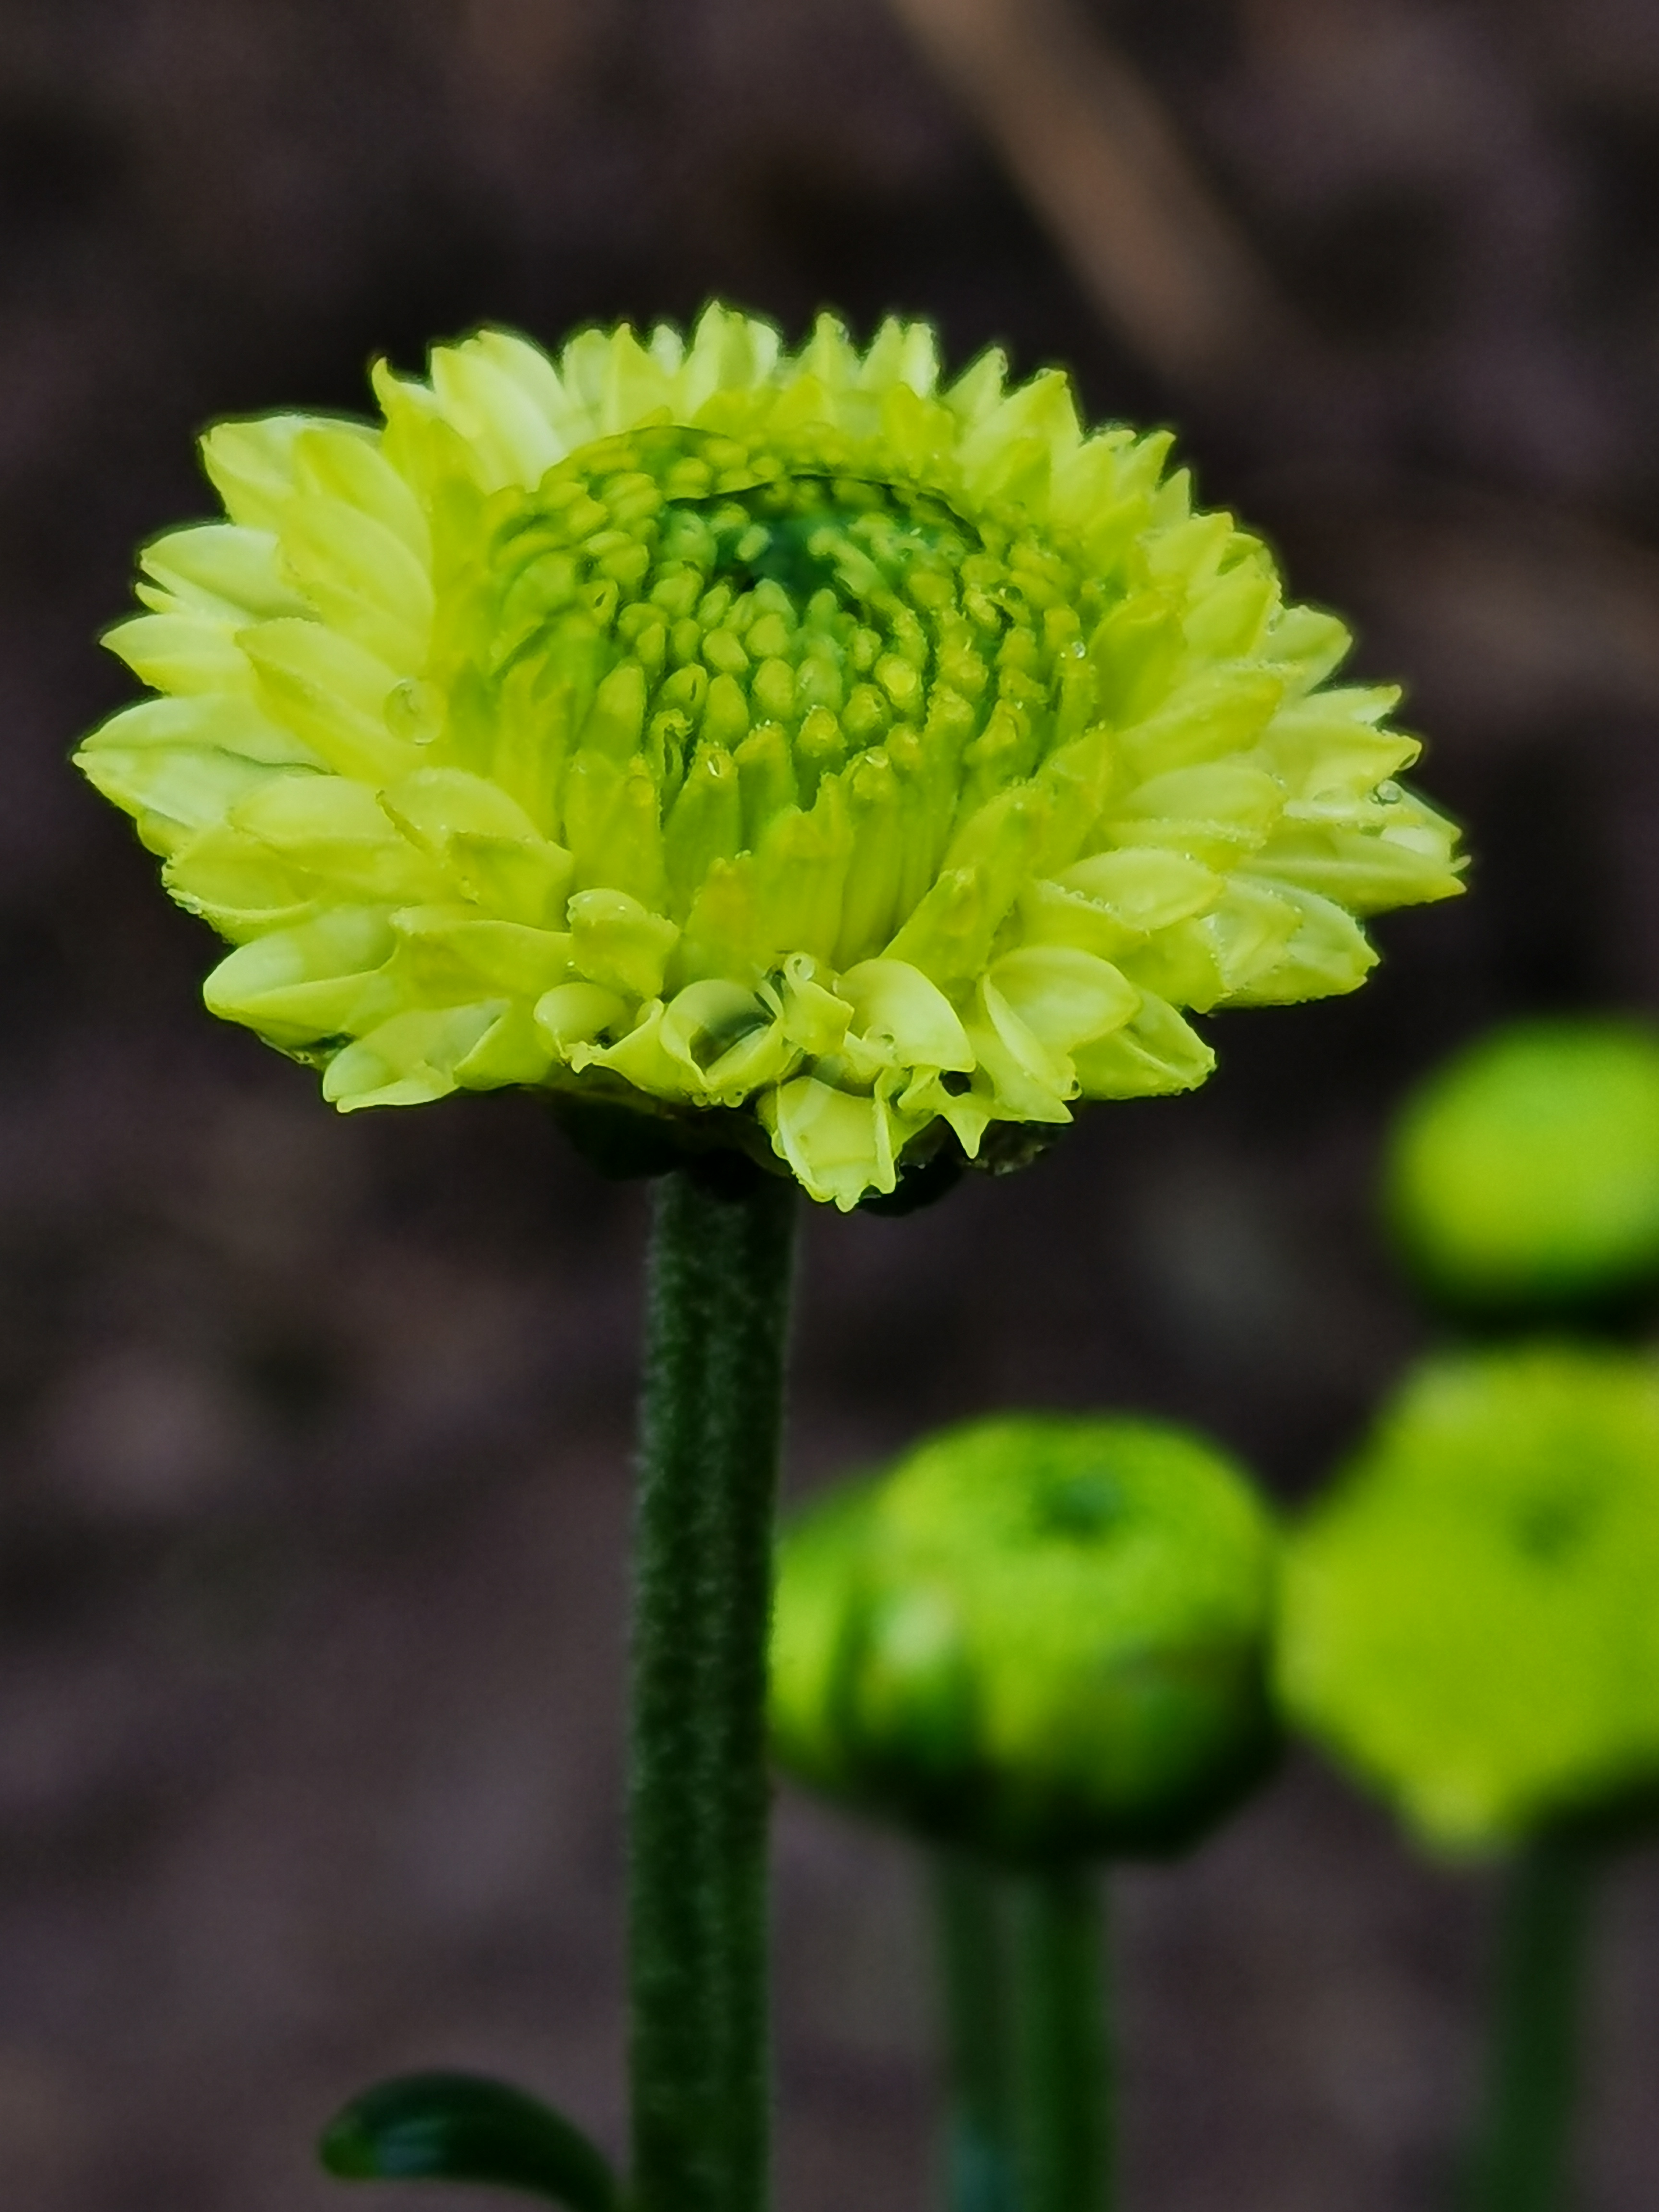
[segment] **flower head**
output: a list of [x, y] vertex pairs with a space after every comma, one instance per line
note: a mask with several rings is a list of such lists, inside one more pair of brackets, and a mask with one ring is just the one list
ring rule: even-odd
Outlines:
[[1456, 1307], [1522, 1319], [1606, 1302], [1659, 1279], [1659, 1032], [1638, 1021], [1600, 1017], [1517, 1022], [1486, 1036], [1433, 1073], [1408, 1102], [1394, 1134], [1387, 1174], [1387, 1207], [1405, 1256], [1431, 1293]]
[[325, 1094], [343, 1109], [516, 1084], [665, 1115], [689, 1137], [775, 1153], [815, 1197], [850, 1206], [948, 1139], [971, 1158], [1011, 1125], [1063, 1125], [1074, 1101], [1186, 1090], [1213, 1063], [1182, 1010], [1295, 1000], [1353, 988], [1375, 959], [1357, 917], [1456, 889], [1448, 825], [1392, 781], [1419, 748], [1385, 724], [1392, 691], [1321, 688], [1349, 642], [1334, 617], [1284, 603], [1271, 557], [1225, 514], [1197, 512], [1164, 434], [1083, 429], [1063, 374], [1010, 388], [994, 351], [942, 387], [931, 329], [890, 320], [863, 353], [826, 317], [796, 353], [766, 323], [712, 307], [692, 332], [585, 331], [554, 358], [498, 330], [434, 350], [425, 383], [375, 370], [380, 425], [288, 415], [219, 424], [202, 449], [229, 520], [169, 532], [143, 552], [144, 613], [108, 641], [160, 697], [122, 712], [83, 742], [79, 763], [164, 858], [167, 888], [235, 946], [208, 981], [209, 1006], [323, 1069]]
[[841, 1490], [798, 1520], [781, 1544], [772, 1663], [772, 1734], [781, 1763], [813, 1786], [943, 1839], [1016, 1860], [1168, 1851], [1194, 1841], [1261, 1775], [1275, 1742], [1265, 1681], [1277, 1548], [1271, 1520], [1247, 1479], [1214, 1448], [1175, 1427], [1139, 1419], [1014, 1416], [975, 1422], [927, 1440], [880, 1480]]
[[1539, 1346], [1431, 1361], [1409, 1379], [1346, 1474], [1287, 1547], [1279, 1674], [1291, 1716], [1381, 1790], [1427, 1840], [1449, 1848], [1482, 1848], [1522, 1838], [1556, 1824], [1617, 1814], [1659, 1787], [1659, 1370], [1650, 1359], [1615, 1352]]

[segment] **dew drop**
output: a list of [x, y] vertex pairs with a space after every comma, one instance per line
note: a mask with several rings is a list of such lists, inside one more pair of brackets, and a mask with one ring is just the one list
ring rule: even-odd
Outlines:
[[440, 733], [441, 720], [439, 700], [431, 685], [410, 678], [397, 684], [387, 696], [384, 711], [386, 726], [395, 737], [422, 746], [433, 743]]

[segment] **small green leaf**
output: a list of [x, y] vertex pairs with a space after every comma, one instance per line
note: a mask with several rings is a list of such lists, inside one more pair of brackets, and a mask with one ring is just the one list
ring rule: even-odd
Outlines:
[[348, 2104], [325, 2129], [318, 2148], [322, 2165], [331, 2174], [343, 2179], [422, 2179], [500, 2185], [566, 2207], [569, 2212], [617, 2212], [620, 2191], [604, 2155], [567, 2118], [522, 2090], [489, 2078], [459, 2073], [434, 2072], [398, 2077], [374, 2086]]

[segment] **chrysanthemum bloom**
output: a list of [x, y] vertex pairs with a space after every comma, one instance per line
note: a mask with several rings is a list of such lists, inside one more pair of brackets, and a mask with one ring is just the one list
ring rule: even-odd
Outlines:
[[850, 1206], [949, 1140], [968, 1157], [999, 1155], [998, 1129], [1066, 1123], [1073, 1101], [1186, 1090], [1213, 1061], [1182, 1011], [1297, 1000], [1353, 988], [1375, 959], [1357, 917], [1456, 889], [1449, 827], [1393, 781], [1419, 746], [1386, 726], [1391, 690], [1321, 689], [1349, 643], [1335, 618], [1284, 603], [1271, 557], [1225, 514], [1195, 512], [1185, 474], [1165, 475], [1168, 437], [1082, 428], [1066, 378], [1053, 371], [1011, 390], [995, 352], [941, 389], [932, 331], [893, 320], [861, 354], [829, 318], [794, 354], [767, 324], [714, 307], [694, 332], [586, 331], [554, 358], [500, 331], [434, 350], [425, 384], [375, 370], [383, 426], [289, 415], [217, 425], [203, 451], [229, 520], [173, 532], [144, 550], [143, 614], [108, 641], [160, 697], [122, 712], [84, 742], [80, 764], [164, 857], [168, 889], [234, 945], [206, 986], [210, 1007], [322, 1068], [325, 1094], [344, 1109], [520, 1085], [668, 1116], [688, 1138], [775, 1153], [814, 1197]]
[[1659, 1034], [1650, 1024], [1606, 1016], [1522, 1021], [1485, 1036], [1430, 1077], [1407, 1103], [1394, 1135], [1387, 1173], [1387, 1206], [1405, 1258], [1432, 1296], [1461, 1308], [1521, 1319], [1613, 1301], [1659, 1284]]
[[1409, 1380], [1352, 1467], [1287, 1547], [1279, 1674], [1291, 1716], [1387, 1796], [1426, 1840], [1453, 1850], [1502, 1846], [1559, 1826], [1621, 1815], [1659, 1790], [1659, 1369], [1650, 1358], [1536, 1345], [1516, 1351], [1432, 1361]]
[[1278, 1547], [1272, 1519], [1243, 1472], [1207, 1443], [1169, 1425], [1138, 1419], [1010, 1415], [972, 1423], [927, 1440], [879, 1480], [840, 1492], [797, 1521], [781, 1546], [773, 1643], [772, 1729], [780, 1763], [812, 1786], [945, 1842], [1024, 1862], [1168, 1851], [1192, 1843], [1261, 1775], [1276, 1741], [1266, 1680]]

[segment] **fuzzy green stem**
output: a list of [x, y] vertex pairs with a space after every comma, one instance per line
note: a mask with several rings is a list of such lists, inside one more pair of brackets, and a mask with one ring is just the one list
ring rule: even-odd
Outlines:
[[1009, 2006], [1005, 1884], [991, 1869], [963, 1856], [941, 1848], [932, 1854], [931, 1864], [946, 2061], [946, 2124], [945, 2149], [945, 2197], [947, 2212], [1016, 2212], [1017, 2174], [1007, 2031]]
[[1104, 1990], [1103, 1916], [1099, 1878], [1084, 1865], [1067, 1865], [1030, 1875], [1020, 1882], [1016, 1907], [1016, 2040], [1022, 2212], [1110, 2212], [1112, 2127]]
[[765, 1693], [773, 1530], [793, 1229], [793, 1186], [728, 1162], [720, 1177], [690, 1170], [669, 1174], [659, 1185], [653, 1221], [638, 1510], [629, 1814], [632, 2202], [638, 2212], [763, 2212], [767, 2197], [769, 2080], [768, 2062]]
[[1572, 1843], [1540, 1840], [1521, 1853], [1510, 1870], [1502, 1914], [1484, 2124], [1476, 2147], [1468, 2198], [1469, 2212], [1559, 2212], [1568, 2193], [1572, 2121], [1577, 2096], [1589, 1909], [1597, 1862], [1594, 1851]]

